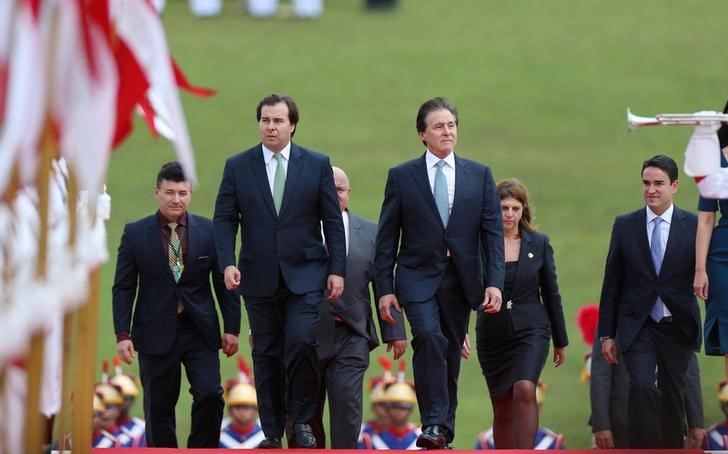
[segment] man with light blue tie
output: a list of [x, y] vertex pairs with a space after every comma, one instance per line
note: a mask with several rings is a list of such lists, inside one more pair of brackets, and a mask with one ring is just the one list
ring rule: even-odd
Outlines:
[[647, 207], [617, 217], [614, 223], [605, 269], [600, 305], [599, 332], [604, 358], [611, 364], [617, 364], [617, 349], [621, 350], [630, 378], [628, 413], [629, 425], [629, 448], [678, 449], [683, 447], [685, 409], [682, 397], [685, 393], [688, 365], [693, 351], [699, 351], [701, 343], [701, 326], [699, 309], [692, 287], [695, 259], [695, 238], [698, 218], [692, 213], [677, 208], [673, 203], [673, 196], [678, 189], [678, 170], [676, 162], [665, 155], [657, 155], [644, 162], [642, 168], [643, 196]]
[[[413, 364], [417, 398], [423, 429], [416, 446], [428, 449], [445, 449], [454, 437], [460, 357], [471, 309], [493, 313], [500, 310], [504, 275], [504, 242], [499, 200], [490, 167], [455, 155], [458, 117], [457, 109], [445, 99], [439, 97], [427, 101], [420, 106], [416, 120], [418, 136], [427, 149], [422, 156], [390, 169], [380, 216], [375, 259], [375, 283], [381, 319], [393, 325], [392, 311], [405, 312], [412, 330]], [[395, 360], [405, 349], [395, 347]]]

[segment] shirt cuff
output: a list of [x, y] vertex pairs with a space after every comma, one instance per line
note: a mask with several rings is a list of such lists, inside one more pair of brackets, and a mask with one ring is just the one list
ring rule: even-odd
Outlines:
[[119, 331], [121, 332], [117, 332], [116, 335], [117, 343], [127, 340], [131, 340], [129, 333], [124, 331]]

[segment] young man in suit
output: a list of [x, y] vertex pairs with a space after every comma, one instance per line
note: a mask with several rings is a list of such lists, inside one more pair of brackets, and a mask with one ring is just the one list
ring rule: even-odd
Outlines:
[[[376, 283], [380, 314], [384, 321], [393, 324], [392, 309], [400, 313], [403, 307], [412, 328], [414, 353], [413, 367], [423, 431], [416, 446], [432, 449], [443, 449], [453, 438], [461, 353], [471, 310], [483, 310], [491, 314], [500, 310], [502, 300], [501, 291], [504, 275], [504, 241], [499, 199], [489, 167], [454, 155], [457, 138], [457, 110], [445, 98], [434, 98], [422, 104], [417, 114], [416, 127], [420, 139], [427, 148], [423, 156], [390, 169], [381, 211], [375, 257]], [[403, 354], [405, 348], [394, 348], [395, 359]]]
[[603, 356], [609, 364], [618, 364], [617, 351], [621, 351], [630, 379], [628, 404], [629, 448], [683, 448], [684, 399], [687, 371], [691, 355], [701, 347], [701, 327], [699, 309], [692, 287], [694, 272], [697, 216], [674, 206], [673, 195], [678, 191], [678, 169], [675, 161], [665, 155], [657, 155], [644, 162], [642, 168], [643, 197], [647, 207], [617, 217], [614, 223], [606, 263], [600, 304], [599, 333]]
[[[628, 412], [629, 376], [621, 354], [617, 352], [618, 364], [614, 365], [606, 362], [603, 355], [598, 337], [596, 337], [592, 348], [590, 386], [591, 415], [589, 420], [594, 438], [594, 443], [598, 449], [629, 449]], [[687, 387], [684, 399], [686, 421], [688, 430], [686, 447], [701, 448], [705, 436], [703, 403], [697, 354], [692, 353], [687, 372]]]
[[[287, 416], [291, 418], [296, 444], [299, 448], [316, 448], [316, 442], [309, 424], [315, 414], [319, 399], [319, 365], [317, 356], [319, 309], [325, 287], [329, 292], [328, 301], [334, 301], [342, 295], [346, 266], [346, 247], [345, 234], [330, 162], [326, 156], [299, 146], [291, 141], [298, 122], [298, 109], [293, 99], [285, 95], [273, 94], [262, 99], [256, 109], [261, 143], [229, 158], [226, 162], [216, 202], [214, 220], [216, 245], [227, 288], [243, 295], [251, 329], [253, 348], [252, 353], [262, 428], [267, 437], [258, 448], [280, 448]], [[242, 237], [237, 266], [234, 250], [238, 229]]]
[[[191, 432], [188, 439], [188, 448], [217, 448], [224, 404], [220, 382], [219, 347], [229, 357], [237, 352], [240, 321], [240, 306], [233, 293], [227, 291], [217, 262], [212, 221], [187, 212], [192, 190], [178, 162], [171, 162], [162, 166], [157, 177], [155, 196], [159, 206], [157, 213], [126, 225], [118, 251], [113, 296], [113, 313], [118, 355], [129, 365], [138, 350], [141, 382], [144, 392], [144, 410], [146, 422], [146, 442], [149, 447], [177, 447], [175, 416], [175, 406], [180, 393], [181, 365], [184, 365], [193, 398]], [[211, 278], [222, 314], [225, 334], [220, 338], [219, 323], [211, 288]]]

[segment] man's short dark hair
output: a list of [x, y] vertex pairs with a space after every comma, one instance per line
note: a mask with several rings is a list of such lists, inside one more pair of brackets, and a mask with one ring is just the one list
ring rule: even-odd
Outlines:
[[182, 168], [181, 164], [177, 161], [172, 161], [163, 165], [160, 169], [157, 176], [157, 188], [160, 188], [163, 180], [175, 182], [183, 182], [187, 181]]
[[[418, 133], [424, 132], [426, 129], [426, 119], [428, 114], [435, 111], [444, 110], [450, 111], [454, 117], [456, 125], [458, 124], [458, 112], [456, 107], [443, 97], [438, 97], [425, 101], [419, 108], [416, 120], [416, 128]], [[423, 141], [425, 145], [427, 144]]]
[[667, 174], [670, 180], [670, 183], [672, 183], [678, 179], [678, 167], [675, 161], [671, 158], [667, 156], [663, 155], [657, 155], [643, 162], [641, 172], [641, 176], [646, 168], [651, 167], [659, 168]]
[[[256, 110], [256, 119], [259, 123], [261, 116], [262, 106], [272, 106], [281, 103], [285, 103], [288, 108], [288, 118], [290, 123], [297, 126], [299, 119], [299, 114], [297, 106], [294, 100], [289, 95], [274, 93], [263, 98], [258, 104]], [[297, 128], [295, 128], [291, 134], [291, 137], [293, 137]]]

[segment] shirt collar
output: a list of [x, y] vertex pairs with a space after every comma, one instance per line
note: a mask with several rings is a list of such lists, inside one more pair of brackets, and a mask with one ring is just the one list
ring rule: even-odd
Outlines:
[[[433, 167], [441, 159], [436, 156], [428, 149], [425, 154], [426, 164], [428, 169]], [[455, 169], [455, 158], [454, 151], [449, 154], [443, 159], [451, 168]]]
[[[166, 227], [169, 223], [170, 222], [158, 209], [157, 214], [157, 220], [161, 228], [162, 227]], [[187, 224], [187, 213], [184, 213], [179, 219], [177, 223], [182, 226], [186, 226]]]
[[[274, 152], [270, 150], [264, 145], [262, 145], [263, 155], [266, 166], [269, 164], [271, 159], [273, 159]], [[287, 162], [290, 158], [291, 141], [289, 141], [287, 145], [279, 152]]]
[[[668, 208], [663, 214], [659, 216], [665, 222], [669, 225], [671, 223], [674, 207], [672, 203]], [[646, 207], [646, 221], [649, 225], [658, 215], [653, 212], [649, 207]]]

